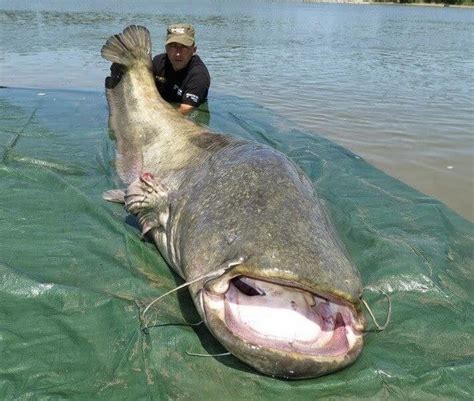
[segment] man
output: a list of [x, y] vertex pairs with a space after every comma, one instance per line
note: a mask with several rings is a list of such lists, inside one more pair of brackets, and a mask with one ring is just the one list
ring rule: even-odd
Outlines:
[[189, 24], [173, 24], [168, 27], [165, 45], [166, 53], [160, 54], [154, 57], [153, 62], [153, 70], [157, 87], [161, 95], [166, 101], [179, 104], [179, 111], [186, 114], [206, 101], [210, 84], [210, 76], [207, 68], [200, 58], [196, 53], [195, 32], [193, 26]]
[[[180, 112], [187, 114], [196, 107], [207, 101], [207, 96], [210, 83], [210, 75], [205, 65], [196, 53], [195, 34], [193, 26], [189, 24], [173, 24], [168, 27], [165, 45], [166, 53], [155, 56], [153, 60], [153, 71], [158, 90], [163, 98], [170, 103], [177, 103]], [[112, 63], [111, 68], [111, 76], [106, 78], [106, 87], [112, 88], [119, 83], [124, 69], [120, 64]], [[204, 122], [208, 122], [209, 117]]]

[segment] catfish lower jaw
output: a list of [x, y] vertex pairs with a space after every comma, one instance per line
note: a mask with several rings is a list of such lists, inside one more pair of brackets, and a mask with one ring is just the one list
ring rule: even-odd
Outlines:
[[208, 327], [220, 342], [233, 354], [256, 369], [268, 375], [290, 378], [306, 378], [320, 376], [342, 368], [353, 362], [362, 350], [364, 321], [353, 306], [344, 301], [331, 299], [288, 285], [242, 276], [237, 276], [228, 281], [225, 292], [212, 291], [212, 287], [205, 287], [201, 293], [201, 303]]

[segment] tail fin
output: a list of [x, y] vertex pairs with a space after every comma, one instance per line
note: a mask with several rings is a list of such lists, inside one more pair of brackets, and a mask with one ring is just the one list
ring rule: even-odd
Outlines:
[[151, 64], [151, 43], [150, 34], [147, 28], [137, 25], [129, 25], [122, 33], [111, 36], [101, 50], [101, 56], [111, 62], [113, 62], [128, 66], [132, 65], [136, 60], [148, 60]]

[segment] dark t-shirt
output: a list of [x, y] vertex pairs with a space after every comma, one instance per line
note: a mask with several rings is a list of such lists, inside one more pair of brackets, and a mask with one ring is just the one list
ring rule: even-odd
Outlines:
[[157, 87], [162, 97], [169, 102], [186, 104], [196, 107], [206, 101], [210, 84], [210, 75], [205, 65], [198, 55], [194, 55], [191, 59], [187, 67], [179, 71], [175, 72], [165, 52], [154, 57], [153, 62], [153, 70]]

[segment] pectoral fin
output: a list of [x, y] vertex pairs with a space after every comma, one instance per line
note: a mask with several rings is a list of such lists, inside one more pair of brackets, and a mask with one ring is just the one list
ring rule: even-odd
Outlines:
[[125, 190], [123, 189], [114, 189], [106, 191], [102, 194], [102, 198], [107, 201], [111, 202], [124, 204], [125, 202]]
[[143, 236], [151, 230], [161, 228], [165, 231], [169, 216], [169, 203], [168, 199], [169, 191], [163, 184], [158, 181], [149, 173], [144, 173], [140, 178], [134, 181], [127, 189], [124, 197], [127, 210], [131, 213], [137, 216], [140, 225], [142, 229]]

